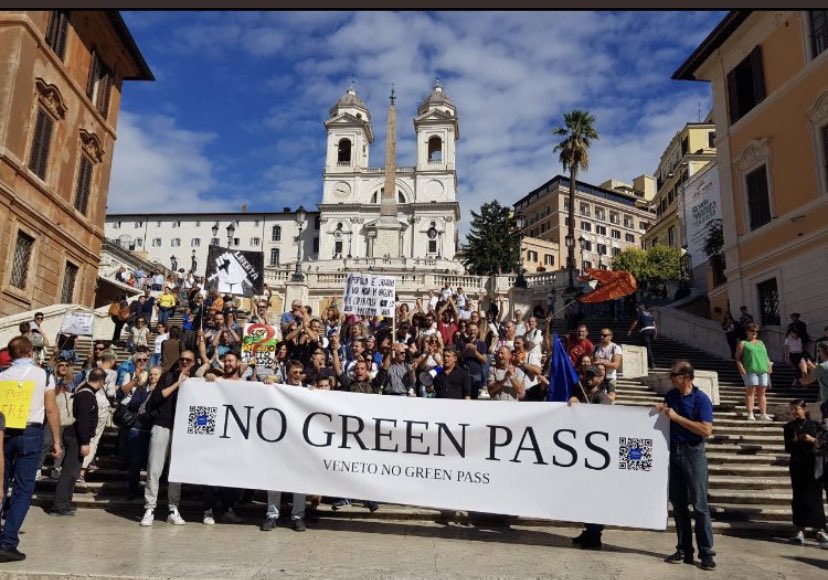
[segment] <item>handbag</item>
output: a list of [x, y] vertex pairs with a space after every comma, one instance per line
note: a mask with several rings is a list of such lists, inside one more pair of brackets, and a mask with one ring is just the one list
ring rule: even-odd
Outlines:
[[138, 414], [128, 408], [128, 404], [119, 403], [115, 409], [112, 418], [113, 423], [117, 426], [123, 428], [132, 428], [138, 420]]

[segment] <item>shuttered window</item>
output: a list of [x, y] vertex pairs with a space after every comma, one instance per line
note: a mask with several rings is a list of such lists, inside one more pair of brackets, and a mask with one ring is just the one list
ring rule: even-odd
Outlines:
[[729, 110], [731, 124], [736, 122], [765, 98], [765, 87], [761, 46], [757, 45], [752, 52], [727, 75]]
[[53, 50], [62, 61], [65, 55], [68, 25], [70, 11], [61, 10], [51, 12], [46, 37], [46, 42]]
[[749, 211], [749, 226], [752, 231], [768, 223], [771, 217], [766, 165], [762, 166], [748, 173], [746, 177], [747, 197], [747, 203]]
[[809, 11], [810, 34], [811, 38], [812, 58], [815, 58], [828, 48], [828, 11], [823, 10], [819, 11]]
[[92, 65], [87, 85], [87, 95], [99, 111], [107, 118], [109, 99], [112, 83], [112, 75], [109, 69], [100, 57], [97, 52], [93, 50], [92, 57]]
[[35, 240], [30, 236], [22, 232], [18, 232], [16, 241], [10, 278], [10, 284], [20, 289], [25, 289]]
[[82, 214], [86, 215], [91, 191], [92, 176], [93, 170], [93, 163], [83, 154], [80, 161], [75, 190], [74, 207]]
[[34, 130], [29, 167], [36, 175], [45, 180], [52, 135], [53, 121], [49, 115], [42, 109], [38, 109]]
[[74, 297], [76, 280], [79, 269], [77, 266], [67, 261], [65, 268], [61, 296], [61, 303], [66, 304], [74, 303]]

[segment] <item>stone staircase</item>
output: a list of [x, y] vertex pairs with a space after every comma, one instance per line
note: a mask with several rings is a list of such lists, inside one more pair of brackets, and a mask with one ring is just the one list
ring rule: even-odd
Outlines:
[[[786, 535], [792, 532], [790, 509], [791, 492], [787, 468], [788, 457], [784, 450], [782, 434], [786, 417], [776, 417], [774, 421], [748, 422], [745, 417], [742, 383], [734, 362], [721, 359], [659, 335], [654, 344], [656, 370], [667, 370], [675, 359], [684, 358], [691, 360], [697, 369], [715, 371], [719, 373], [720, 403], [715, 410], [714, 435], [707, 443], [710, 474], [709, 497], [716, 533], [772, 535]], [[85, 484], [78, 484], [73, 501], [81, 508], [103, 508], [140, 516], [143, 499], [126, 501], [126, 473], [116, 456], [116, 429], [108, 429], [101, 441], [95, 471], [90, 471]], [[793, 398], [816, 399], [816, 389], [790, 389], [794, 371], [783, 365], [776, 365], [773, 377], [775, 385], [768, 393], [769, 409], [788, 403]], [[368, 515], [367, 510], [324, 511], [325, 517], [411, 519], [435, 519], [439, 511], [403, 506], [384, 506], [379, 512]], [[617, 404], [635, 406], [651, 406], [662, 399], [642, 383], [621, 377], [618, 382]], [[636, 337], [627, 337], [628, 321], [613, 321], [607, 318], [592, 317], [587, 321], [591, 339], [596, 340], [600, 328], [611, 327], [617, 343], [636, 343]], [[181, 508], [187, 519], [200, 517], [200, 501], [195, 487], [185, 485]], [[34, 504], [49, 506], [56, 483], [47, 477], [37, 482]], [[252, 502], [241, 506], [239, 513], [247, 518], [258, 519], [264, 514], [264, 493], [255, 492]], [[91, 341], [83, 340], [78, 343], [79, 358], [85, 358], [81, 345], [91, 346]], [[554, 328], [560, 335], [565, 332], [563, 321], [555, 323]], [[115, 348], [120, 361], [128, 355], [122, 348]], [[180, 314], [171, 319], [171, 324], [180, 324]], [[167, 494], [162, 490], [159, 498], [164, 499]]]

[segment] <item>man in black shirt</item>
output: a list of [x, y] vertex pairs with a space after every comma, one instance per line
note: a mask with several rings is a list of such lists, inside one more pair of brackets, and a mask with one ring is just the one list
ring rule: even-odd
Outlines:
[[434, 389], [436, 398], [464, 399], [471, 399], [471, 379], [469, 373], [457, 365], [457, 352], [448, 348], [444, 350], [443, 359], [443, 372], [436, 375], [434, 379]]

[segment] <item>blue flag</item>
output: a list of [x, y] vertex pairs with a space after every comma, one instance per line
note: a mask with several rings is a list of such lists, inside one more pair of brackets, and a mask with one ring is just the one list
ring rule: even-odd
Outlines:
[[553, 333], [553, 345], [552, 358], [550, 366], [549, 385], [546, 401], [559, 402], [568, 402], [573, 388], [577, 386], [579, 381], [579, 377], [557, 333]]

